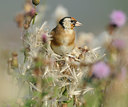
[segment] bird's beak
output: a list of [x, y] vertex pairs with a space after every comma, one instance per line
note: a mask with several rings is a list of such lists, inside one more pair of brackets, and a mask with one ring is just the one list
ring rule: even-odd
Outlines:
[[77, 21], [75, 25], [76, 26], [81, 26], [83, 24]]

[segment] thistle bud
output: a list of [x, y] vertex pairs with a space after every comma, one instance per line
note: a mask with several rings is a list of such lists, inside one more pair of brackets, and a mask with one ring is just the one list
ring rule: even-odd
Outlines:
[[32, 2], [36, 7], [40, 2], [40, 0], [32, 0]]
[[12, 61], [11, 65], [13, 68], [17, 68], [18, 66], [18, 57], [17, 59], [18, 54], [14, 52], [12, 54]]
[[44, 34], [43, 33], [42, 38], [43, 43], [46, 43], [47, 41], [47, 36], [48, 35]]
[[30, 26], [31, 20], [32, 22], [32, 17], [30, 16], [26, 16], [25, 22], [24, 25], [24, 29], [28, 29]]
[[28, 29], [30, 26], [30, 24], [33, 18], [34, 21], [34, 18], [37, 14], [35, 9], [33, 7], [30, 12], [29, 10], [29, 12], [25, 14], [25, 20], [24, 25], [24, 29]]
[[29, 17], [30, 15], [33, 19], [35, 16], [36, 15], [37, 15], [35, 8], [32, 8], [28, 14], [29, 14]]

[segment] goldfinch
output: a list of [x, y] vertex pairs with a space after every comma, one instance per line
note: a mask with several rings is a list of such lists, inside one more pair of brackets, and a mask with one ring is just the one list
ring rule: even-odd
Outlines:
[[51, 45], [50, 43], [51, 48], [56, 54], [61, 55], [65, 55], [69, 53], [74, 49], [75, 45], [75, 34], [74, 27], [79, 26], [82, 24], [75, 19], [76, 18], [70, 17], [65, 17], [61, 19], [56, 27], [52, 30], [50, 34], [52, 35]]

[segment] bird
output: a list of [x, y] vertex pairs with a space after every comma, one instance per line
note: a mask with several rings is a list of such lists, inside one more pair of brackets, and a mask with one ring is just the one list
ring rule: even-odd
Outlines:
[[51, 45], [50, 43], [51, 48], [54, 52], [55, 53], [62, 56], [63, 55], [65, 55], [69, 53], [74, 49], [75, 45], [75, 33], [74, 28], [77, 26], [81, 26], [81, 23], [77, 21], [74, 17], [65, 17], [61, 19], [57, 25], [50, 33], [51, 37], [52, 35]]

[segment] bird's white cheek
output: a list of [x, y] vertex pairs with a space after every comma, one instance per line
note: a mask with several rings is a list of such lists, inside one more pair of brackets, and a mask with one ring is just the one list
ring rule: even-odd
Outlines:
[[71, 24], [67, 21], [66, 23], [66, 20], [63, 24], [66, 29], [71, 29]]

